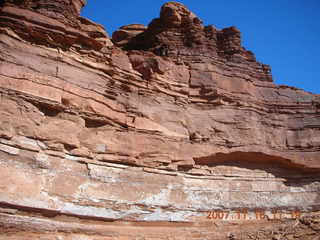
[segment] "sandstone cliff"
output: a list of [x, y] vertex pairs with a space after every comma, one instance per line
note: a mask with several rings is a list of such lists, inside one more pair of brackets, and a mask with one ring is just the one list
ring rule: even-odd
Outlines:
[[[256, 61], [254, 54], [241, 46], [241, 32], [234, 27], [219, 30], [212, 26], [203, 26], [202, 21], [180, 3], [170, 2], [162, 7], [160, 15], [147, 26], [135, 24], [122, 27], [110, 38], [102, 26], [79, 16], [81, 8], [86, 4], [83, 0], [1, 0], [0, 6], [0, 239], [86, 239], [90, 240], [111, 239], [269, 239], [280, 239], [285, 236], [298, 239], [314, 239], [319, 236], [320, 176], [320, 96], [293, 87], [279, 86], [273, 83], [270, 67]], [[209, 211], [265, 211], [269, 217], [263, 219], [215, 221], [206, 219]], [[300, 220], [272, 219], [271, 212], [276, 210], [289, 214], [293, 211], [299, 211], [306, 217]]]

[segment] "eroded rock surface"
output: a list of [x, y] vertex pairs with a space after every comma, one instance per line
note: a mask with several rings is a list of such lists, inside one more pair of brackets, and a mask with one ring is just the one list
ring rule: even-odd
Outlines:
[[[233, 27], [220, 30], [212, 26], [203, 26], [202, 21], [181, 4], [172, 2], [163, 5], [159, 18], [153, 20], [147, 27], [137, 24], [122, 27], [109, 38], [103, 27], [79, 16], [83, 1], [77, 0], [41, 1], [5, 1], [0, 2], [0, 195], [0, 239], [86, 239], [90, 240], [107, 239], [278, 239], [314, 239], [319, 236], [320, 172], [320, 96], [291, 87], [273, 84], [270, 67], [256, 61], [253, 54], [242, 47], [240, 31]], [[269, 212], [268, 219], [228, 219], [224, 221], [213, 221], [207, 218], [209, 211], [244, 211], [254, 213], [258, 210]], [[272, 219], [272, 211], [301, 212], [301, 220]]]

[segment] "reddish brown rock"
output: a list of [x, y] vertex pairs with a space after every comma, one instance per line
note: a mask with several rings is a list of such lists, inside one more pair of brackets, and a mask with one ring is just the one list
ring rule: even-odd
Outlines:
[[0, 2], [1, 6], [18, 6], [21, 8], [30, 9], [34, 11], [47, 16], [58, 20], [67, 22], [73, 24], [78, 21], [79, 15], [80, 15], [80, 11], [85, 4], [86, 4], [86, 0], [57, 0], [53, 1], [47, 0], [3, 0]]
[[112, 37], [112, 41], [118, 46], [124, 46], [128, 44], [131, 39], [142, 33], [147, 29], [144, 25], [140, 24], [132, 24], [124, 26], [123, 26], [118, 30], [113, 33]]
[[[257, 62], [253, 54], [242, 47], [240, 31], [233, 27], [220, 30], [212, 26], [203, 26], [201, 21], [182, 4], [171, 2], [163, 5], [159, 18], [153, 20], [147, 28], [138, 24], [124, 26], [113, 35], [112, 43], [103, 27], [79, 16], [82, 1], [56, 1], [50, 5], [49, 1], [35, 0], [31, 1], [1, 1], [0, 13], [0, 239], [59, 239], [63, 240], [82, 239], [94, 240], [165, 239], [266, 239], [277, 238], [314, 239], [319, 235], [320, 185], [320, 96], [292, 87], [278, 86], [272, 82], [271, 70], [267, 65]], [[231, 218], [214, 221], [207, 218], [209, 212], [218, 216], [228, 213]], [[280, 219], [274, 218], [275, 211], [280, 211], [284, 217]], [[292, 213], [301, 213], [301, 220], [294, 220]], [[236, 219], [239, 212], [249, 217]]]
[[[187, 65], [194, 61], [199, 62], [203, 62], [215, 65], [223, 71], [226, 66], [219, 66], [218, 62], [224, 63], [228, 60], [231, 71], [239, 73], [240, 72], [253, 74], [252, 81], [272, 81], [270, 69], [267, 65], [256, 62], [255, 57], [253, 53], [243, 48], [241, 44], [241, 34], [239, 30], [234, 27], [227, 28], [219, 30], [212, 26], [203, 26], [202, 21], [182, 4], [174, 2], [169, 2], [162, 7], [160, 17], [153, 20], [149, 25], [147, 29], [139, 34], [135, 33], [134, 36], [126, 37], [126, 41], [118, 45], [126, 49], [133, 50], [145, 50], [152, 51], [156, 54], [162, 56], [169, 56], [179, 62], [183, 61]], [[116, 44], [119, 42], [119, 36], [122, 31], [121, 29], [115, 33], [113, 40]]]

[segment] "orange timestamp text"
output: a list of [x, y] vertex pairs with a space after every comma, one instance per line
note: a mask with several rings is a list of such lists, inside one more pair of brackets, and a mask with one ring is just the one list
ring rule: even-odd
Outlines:
[[251, 211], [247, 209], [241, 209], [239, 210], [219, 210], [209, 211], [207, 217], [207, 219], [214, 220], [255, 220], [286, 219], [297, 219], [301, 218], [302, 214], [301, 211], [297, 210], [288, 211], [282, 210], [262, 210], [258, 209]]

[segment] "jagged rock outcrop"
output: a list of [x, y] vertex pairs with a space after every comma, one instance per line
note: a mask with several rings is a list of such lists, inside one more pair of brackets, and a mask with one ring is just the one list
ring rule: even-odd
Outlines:
[[[16, 1], [2, 0], [0, 7], [0, 239], [86, 239], [90, 240], [111, 239], [260, 239], [281, 238], [313, 239], [319, 235], [320, 179], [320, 96], [291, 87], [273, 84], [270, 69], [267, 65], [257, 62], [253, 54], [241, 46], [240, 32], [234, 27], [220, 30], [212, 26], [203, 26], [201, 20], [180, 3], [169, 2], [162, 7], [160, 17], [154, 20], [146, 27], [136, 24], [123, 27], [114, 33], [111, 41], [103, 27], [79, 16], [79, 11], [85, 2], [78, 0], [41, 1]], [[224, 221], [208, 219], [208, 211], [223, 214]], [[303, 219], [291, 220], [294, 212], [301, 212]], [[283, 219], [274, 219], [275, 211], [282, 213]]]
[[3, 0], [0, 2], [0, 6], [18, 6], [24, 9], [29, 9], [36, 12], [54, 19], [71, 24], [76, 24], [78, 21], [81, 9], [85, 4], [85, 0], [58, 0], [54, 1], [46, 0]]
[[83, 0], [60, 0], [52, 2], [52, 1], [25, 0], [17, 1], [11, 0], [13, 1], [3, 1], [1, 4], [1, 19], [0, 26], [3, 31], [9, 31], [9, 29], [14, 29], [12, 33], [14, 33], [16, 38], [20, 38], [26, 41], [40, 45], [54, 47], [58, 49], [68, 50], [72, 47], [79, 50], [92, 49], [99, 50], [103, 52], [106, 47], [113, 46], [107, 35], [103, 27], [79, 16], [80, 10], [84, 4]]
[[[169, 2], [162, 7], [160, 17], [155, 19], [151, 22], [146, 30], [139, 34], [135, 33], [126, 36], [123, 34], [119, 45], [119, 34], [123, 32], [122, 28], [116, 32], [113, 40], [117, 45], [129, 50], [142, 50], [151, 51], [158, 55], [171, 57], [171, 60], [175, 59], [179, 63], [183, 62], [187, 65], [191, 65], [194, 62], [212, 64], [224, 71], [226, 61], [234, 72], [238, 73], [242, 73], [253, 77], [249, 80], [255, 80], [272, 82], [270, 66], [256, 62], [254, 54], [241, 46], [241, 34], [239, 30], [234, 27], [218, 30], [213, 25], [203, 26], [202, 21], [185, 7], [181, 4], [173, 2]], [[242, 66], [239, 64], [243, 65], [241, 71], [235, 67]], [[232, 67], [231, 63], [236, 65]], [[122, 40], [126, 39], [126, 43]]]
[[112, 38], [113, 42], [115, 42], [117, 46], [126, 46], [132, 39], [133, 38], [142, 33], [148, 28], [141, 24], [129, 24], [131, 25], [124, 26], [122, 27], [118, 30], [113, 33]]

